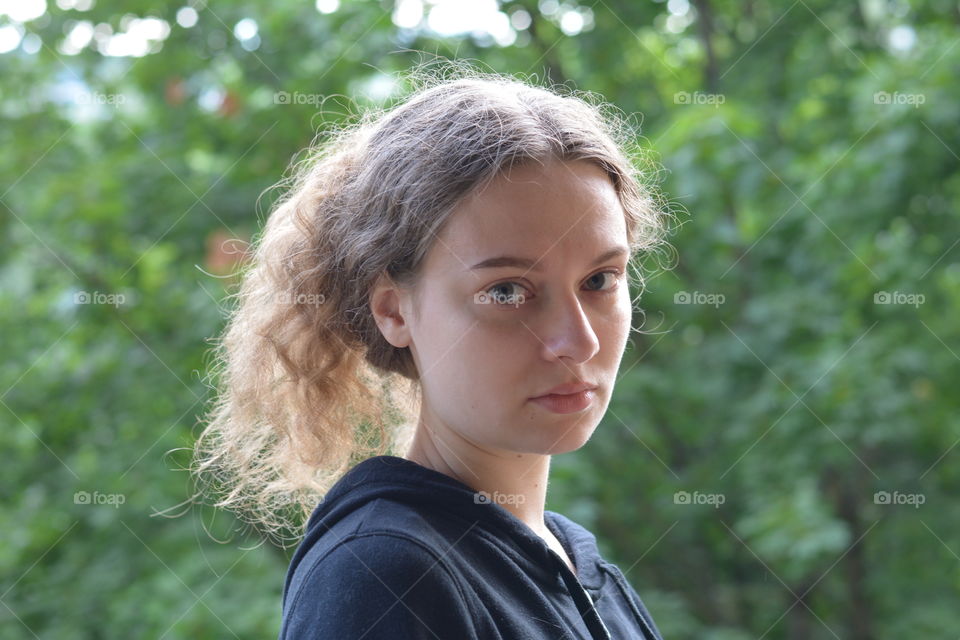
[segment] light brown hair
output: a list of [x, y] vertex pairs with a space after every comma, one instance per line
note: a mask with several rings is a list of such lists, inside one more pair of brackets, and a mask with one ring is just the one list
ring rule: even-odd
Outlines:
[[[552, 158], [592, 161], [608, 174], [624, 209], [632, 256], [651, 256], [666, 245], [668, 211], [654, 186], [655, 164], [640, 146], [637, 133], [615, 109], [592, 95], [562, 86], [547, 88], [513, 77], [480, 72], [462, 63], [450, 63], [439, 70], [416, 68], [405, 75], [415, 89], [391, 108], [368, 109], [354, 122], [321, 136], [283, 185], [289, 187], [273, 208], [257, 240], [223, 335], [217, 341], [211, 373], [217, 391], [195, 446], [192, 471], [204, 490], [217, 493], [216, 506], [233, 510], [277, 541], [283, 531], [295, 532], [335, 480], [363, 457], [385, 453], [403, 456], [418, 408], [418, 375], [408, 348], [395, 348], [383, 338], [367, 305], [372, 286], [382, 272], [401, 285], [415, 286], [421, 262], [459, 201], [512, 166]], [[642, 271], [631, 261], [639, 286], [643, 287]]]

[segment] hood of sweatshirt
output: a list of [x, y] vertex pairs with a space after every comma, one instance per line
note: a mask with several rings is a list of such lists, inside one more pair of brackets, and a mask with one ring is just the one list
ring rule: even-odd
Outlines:
[[[396, 531], [415, 536], [418, 541], [443, 553], [457, 543], [458, 557], [447, 556], [453, 564], [462, 559], [460, 570], [475, 573], [479, 561], [503, 581], [505, 591], [520, 584], [535, 585], [542, 605], [551, 607], [557, 624], [580, 637], [599, 639], [640, 638], [662, 640], [650, 614], [617, 567], [600, 556], [595, 536], [581, 525], [556, 512], [544, 510], [544, 524], [561, 543], [577, 570], [574, 575], [556, 552], [525, 523], [491, 497], [451, 477], [401, 457], [382, 455], [364, 459], [349, 470], [334, 484], [309, 517], [304, 537], [292, 558], [282, 592], [286, 619], [290, 592], [299, 592], [318, 557], [322, 557], [344, 537], [356, 535], [361, 531]], [[495, 599], [503, 593], [498, 591], [487, 595]], [[575, 611], [567, 611], [572, 596]], [[507, 637], [528, 632], [513, 630]], [[296, 571], [303, 563], [305, 571]]]
[[[308, 521], [304, 538], [293, 557], [284, 587], [284, 598], [297, 565], [323, 534], [333, 528], [335, 524], [372, 500], [385, 499], [459, 515], [502, 537], [507, 537], [523, 552], [528, 570], [533, 574], [552, 575], [553, 553], [544, 540], [536, 534], [522, 521], [496, 501], [451, 477], [401, 457], [382, 455], [365, 459], [346, 472], [330, 489], [312, 513]], [[544, 516], [546, 526], [564, 545], [577, 569], [577, 579], [588, 591], [600, 589], [605, 579], [599, 564], [604, 562], [599, 553], [595, 536], [583, 527], [559, 513], [545, 509]]]

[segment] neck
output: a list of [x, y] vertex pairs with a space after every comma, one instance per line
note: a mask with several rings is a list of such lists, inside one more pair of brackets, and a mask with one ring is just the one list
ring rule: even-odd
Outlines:
[[487, 499], [500, 505], [518, 518], [536, 534], [542, 537], [549, 534], [544, 522], [544, 508], [551, 455], [535, 454], [525, 454], [507, 451], [492, 451], [471, 445], [467, 447], [457, 445], [462, 443], [450, 442], [440, 434], [430, 430], [421, 422], [418, 426], [412, 445], [405, 458], [458, 480], [478, 492], [485, 492]]

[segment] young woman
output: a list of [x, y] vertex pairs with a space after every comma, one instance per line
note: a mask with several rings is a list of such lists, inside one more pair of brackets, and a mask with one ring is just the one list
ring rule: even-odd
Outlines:
[[200, 477], [212, 477], [229, 491], [218, 504], [250, 513], [269, 531], [284, 526], [283, 505], [300, 504], [309, 519], [287, 573], [283, 596], [281, 639], [661, 639], [651, 616], [618, 567], [602, 558], [588, 529], [544, 507], [551, 456], [584, 446], [606, 411], [631, 328], [633, 301], [629, 292], [631, 259], [663, 244], [665, 212], [626, 148], [632, 131], [610, 110], [581, 94], [551, 90], [508, 77], [465, 71], [454, 76], [429, 75], [404, 102], [328, 136], [299, 167], [294, 182], [266, 221], [220, 350], [222, 390], [198, 444]]

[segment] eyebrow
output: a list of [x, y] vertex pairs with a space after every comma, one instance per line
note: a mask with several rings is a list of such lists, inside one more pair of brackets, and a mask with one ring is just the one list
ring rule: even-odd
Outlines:
[[[510, 267], [524, 268], [534, 271], [540, 271], [539, 262], [525, 257], [507, 256], [499, 256], [484, 260], [468, 268], [472, 271], [484, 269]], [[627, 247], [620, 245], [606, 251], [595, 259], [590, 266], [594, 266], [611, 259], [629, 254], [629, 250]]]

